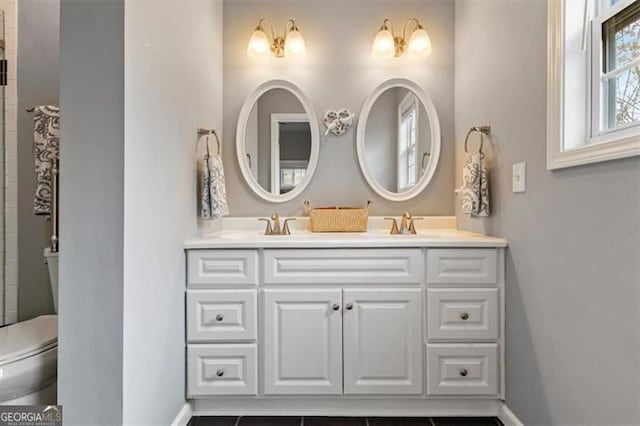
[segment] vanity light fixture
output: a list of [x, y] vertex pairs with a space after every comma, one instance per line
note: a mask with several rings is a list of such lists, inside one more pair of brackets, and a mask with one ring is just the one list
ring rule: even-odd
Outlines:
[[[376, 36], [373, 44], [372, 53], [373, 57], [379, 59], [389, 59], [395, 57], [399, 57], [408, 52], [409, 56], [416, 57], [427, 57], [432, 51], [430, 36], [416, 18], [412, 18], [407, 21], [404, 27], [401, 35], [394, 35], [392, 25], [390, 19], [385, 19]], [[409, 28], [413, 23], [413, 29], [407, 42], [407, 33]]]
[[[294, 20], [290, 19], [285, 26], [284, 36], [276, 36], [273, 29], [273, 25], [266, 19], [262, 17], [259, 21], [249, 41], [247, 51], [248, 56], [254, 59], [267, 59], [271, 54], [276, 57], [280, 58], [285, 57], [297, 58], [304, 57], [306, 53], [306, 49], [304, 40]], [[268, 24], [271, 36], [270, 40], [265, 30], [265, 24]]]

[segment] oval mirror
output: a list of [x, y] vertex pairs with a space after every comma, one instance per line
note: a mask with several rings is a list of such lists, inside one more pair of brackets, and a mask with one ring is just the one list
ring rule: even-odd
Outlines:
[[413, 198], [426, 188], [433, 177], [439, 160], [441, 141], [439, 120], [434, 104], [426, 92], [417, 83], [404, 79], [392, 79], [383, 83], [375, 89], [363, 106], [357, 130], [357, 152], [361, 169], [368, 183], [381, 197], [393, 201], [404, 201]]
[[240, 113], [236, 133], [236, 151], [242, 175], [252, 190], [263, 199], [273, 202], [286, 202], [298, 196], [310, 182], [316, 167], [319, 155], [319, 130], [316, 114], [310, 102], [299, 88], [290, 82], [279, 80], [272, 80], [264, 83], [255, 89], [246, 99]]

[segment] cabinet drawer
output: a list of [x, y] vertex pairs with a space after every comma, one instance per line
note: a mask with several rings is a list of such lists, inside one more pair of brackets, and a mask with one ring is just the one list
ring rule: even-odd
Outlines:
[[187, 389], [188, 397], [196, 397], [218, 395], [257, 395], [257, 344], [220, 344], [218, 345], [189, 345], [187, 349]]
[[460, 285], [497, 285], [497, 250], [493, 249], [435, 249], [427, 251], [427, 283], [433, 285], [455, 284]]
[[257, 290], [187, 290], [187, 342], [227, 341], [236, 340], [257, 340]]
[[427, 344], [427, 374], [428, 394], [433, 395], [498, 395], [498, 344], [452, 344], [448, 345], [440, 344]]
[[254, 250], [189, 250], [187, 254], [187, 278], [188, 286], [193, 287], [212, 287], [224, 285], [258, 285], [258, 253]]
[[423, 277], [424, 263], [421, 249], [314, 249], [280, 250], [273, 249], [264, 251], [265, 284], [300, 284], [304, 283], [313, 284], [354, 283], [367, 284], [378, 283], [401, 284], [420, 284]]
[[471, 340], [498, 339], [498, 288], [484, 289], [477, 289], [469, 288], [467, 289], [427, 289], [428, 339], [466, 339]]

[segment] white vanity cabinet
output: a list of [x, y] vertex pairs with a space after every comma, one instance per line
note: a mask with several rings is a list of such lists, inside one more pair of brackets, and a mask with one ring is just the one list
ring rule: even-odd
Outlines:
[[421, 394], [423, 389], [422, 332], [422, 290], [419, 286], [424, 276], [424, 253], [421, 248], [391, 250], [383, 249], [276, 249], [264, 251], [264, 283], [263, 298], [264, 314], [262, 347], [264, 351], [264, 395], [329, 394]]
[[326, 290], [289, 289], [285, 290], [264, 289], [264, 391], [266, 395], [279, 394], [418, 394], [422, 394], [423, 370], [421, 333], [422, 307], [422, 289], [346, 289]]
[[427, 277], [426, 281], [427, 303], [427, 382], [429, 395], [488, 395], [504, 395], [504, 347], [504, 291], [503, 250], [489, 248], [468, 248], [464, 249], [427, 249]]
[[[337, 415], [346, 401], [370, 402], [377, 412], [384, 414], [388, 410], [402, 410], [403, 404], [414, 404], [418, 413], [432, 414], [428, 400], [447, 401], [453, 414], [473, 401], [487, 404], [504, 398], [504, 247], [431, 247], [425, 244], [421, 246], [387, 248], [369, 247], [336, 248], [276, 246], [237, 248], [187, 248], [187, 397], [200, 401], [210, 398], [226, 397], [227, 402], [243, 408], [243, 397], [275, 410], [281, 402], [312, 408], [313, 395], [322, 398], [323, 407], [335, 407]], [[386, 405], [377, 407], [375, 399], [384, 400]]]
[[358, 289], [348, 288], [343, 291], [344, 307], [343, 323], [344, 341], [344, 394], [408, 394], [419, 395], [423, 392], [422, 321], [422, 290], [418, 288], [398, 288]]
[[264, 366], [262, 374], [264, 378], [264, 391], [265, 395], [282, 394], [332, 394], [337, 395], [342, 393], [342, 295], [339, 289], [318, 290], [304, 289], [291, 289], [283, 290], [265, 289], [263, 293], [264, 318], [262, 347], [264, 352]]

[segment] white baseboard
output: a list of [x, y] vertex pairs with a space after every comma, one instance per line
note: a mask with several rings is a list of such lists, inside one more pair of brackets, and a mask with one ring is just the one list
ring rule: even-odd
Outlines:
[[524, 423], [520, 421], [516, 415], [512, 412], [503, 401], [498, 408], [497, 416], [500, 420], [505, 426], [524, 426]]
[[176, 416], [170, 426], [187, 426], [190, 420], [193, 415], [194, 410], [193, 409], [193, 405], [191, 401], [187, 401], [183, 406]]
[[[438, 403], [434, 407], [428, 407], [429, 403], [421, 400], [422, 409], [411, 409], [411, 405], [403, 407], [402, 411], [396, 411], [388, 409], [376, 409], [367, 405], [357, 407], [353, 405], [363, 405], [360, 401], [345, 401], [344, 406], [324, 407], [315, 407], [324, 403], [317, 401], [309, 405], [305, 404], [298, 407], [289, 407], [285, 410], [281, 410], [279, 402], [269, 401], [263, 406], [255, 400], [243, 401], [235, 401], [227, 399], [224, 410], [218, 404], [210, 400], [199, 400], [186, 402], [170, 426], [187, 426], [193, 415], [239, 415], [243, 414], [260, 415], [346, 415], [351, 416], [355, 415], [366, 416], [372, 415], [393, 416], [401, 415], [410, 416], [489, 416], [495, 414], [505, 426], [524, 426], [523, 422], [512, 412], [504, 402], [498, 400], [496, 404], [489, 401], [477, 401], [480, 405], [468, 404], [472, 401], [429, 401]], [[305, 402], [292, 400], [288, 403], [294, 403]]]
[[209, 398], [197, 399], [193, 401], [194, 416], [325, 416], [370, 417], [394, 417], [398, 416], [415, 417], [486, 417], [497, 416], [500, 401], [489, 399], [432, 399], [404, 397], [389, 398], [384, 400], [348, 397], [319, 397], [286, 397], [253, 399], [249, 398]]

